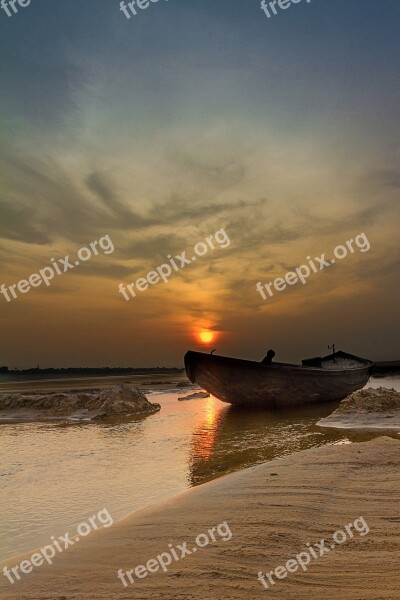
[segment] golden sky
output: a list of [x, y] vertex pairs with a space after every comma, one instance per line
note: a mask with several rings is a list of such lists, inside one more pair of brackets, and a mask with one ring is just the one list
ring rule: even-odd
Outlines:
[[[271, 346], [280, 360], [294, 360], [326, 353], [328, 344], [377, 360], [399, 358], [396, 313], [398, 302], [399, 145], [398, 104], [399, 78], [394, 49], [400, 46], [394, 25], [400, 9], [390, 2], [384, 14], [369, 0], [338, 9], [331, 6], [292, 7], [292, 13], [265, 22], [258, 6], [230, 1], [156, 5], [136, 23], [122, 21], [117, 6], [90, 0], [78, 10], [43, 2], [28, 8], [34, 20], [20, 13], [8, 21], [1, 15], [5, 89], [2, 121], [0, 221], [0, 282], [8, 287], [48, 266], [51, 258], [75, 257], [79, 249], [108, 234], [115, 252], [95, 256], [77, 268], [9, 302], [0, 295], [1, 363], [10, 366], [181, 366], [186, 349], [201, 347], [198, 332], [215, 330], [218, 353], [260, 360]], [[305, 262], [306, 256], [332, 255], [332, 249], [363, 232], [371, 243], [369, 252], [354, 254], [264, 302], [256, 289], [257, 282], [267, 283]], [[185, 249], [191, 257], [196, 243], [223, 228], [231, 241], [227, 248], [216, 248], [172, 276], [168, 284], [159, 283], [127, 302], [117, 290], [121, 281], [128, 285]]]

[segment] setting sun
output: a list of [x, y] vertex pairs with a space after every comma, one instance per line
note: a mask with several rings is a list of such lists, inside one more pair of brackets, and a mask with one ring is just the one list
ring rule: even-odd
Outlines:
[[203, 331], [198, 334], [199, 341], [200, 340], [202, 343], [207, 344], [212, 343], [214, 340], [216, 336], [217, 335], [213, 332], [209, 331]]

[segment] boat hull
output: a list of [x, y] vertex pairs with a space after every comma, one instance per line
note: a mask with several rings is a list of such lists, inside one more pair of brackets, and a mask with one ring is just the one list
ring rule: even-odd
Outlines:
[[306, 404], [339, 401], [355, 391], [365, 386], [369, 379], [372, 363], [367, 361], [358, 368], [353, 368], [336, 370], [280, 364], [264, 365], [255, 362], [189, 351], [185, 356], [185, 367], [187, 375], [191, 382], [195, 383], [220, 400], [235, 405], [264, 407], [268, 409], [290, 407]]

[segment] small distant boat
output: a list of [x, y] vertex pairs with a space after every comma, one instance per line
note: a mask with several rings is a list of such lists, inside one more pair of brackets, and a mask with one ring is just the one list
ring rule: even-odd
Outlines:
[[340, 351], [335, 352], [327, 356], [303, 360], [301, 365], [274, 362], [268, 365], [251, 361], [191, 351], [188, 351], [184, 357], [186, 373], [190, 381], [196, 384], [220, 400], [235, 405], [264, 407], [268, 409], [291, 407], [311, 403], [319, 403], [342, 400], [353, 392], [365, 386], [369, 379], [374, 363], [369, 360]]

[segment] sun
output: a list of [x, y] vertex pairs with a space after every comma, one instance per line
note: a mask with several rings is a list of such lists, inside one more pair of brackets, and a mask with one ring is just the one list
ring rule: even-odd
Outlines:
[[210, 331], [201, 331], [198, 335], [199, 341], [204, 344], [208, 344], [212, 343], [215, 339], [216, 338], [216, 334], [214, 332]]

